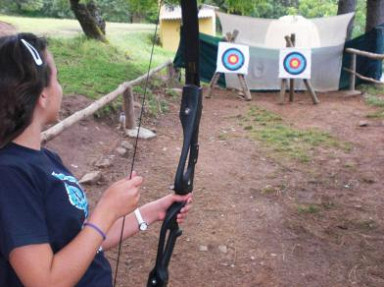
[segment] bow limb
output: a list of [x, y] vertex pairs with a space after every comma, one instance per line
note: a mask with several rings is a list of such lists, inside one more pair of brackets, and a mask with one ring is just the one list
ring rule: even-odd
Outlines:
[[[176, 194], [184, 195], [193, 191], [193, 185], [195, 166], [197, 162], [199, 148], [198, 141], [199, 127], [202, 109], [202, 92], [200, 87], [199, 68], [199, 33], [197, 0], [181, 0], [182, 15], [183, 23], [183, 37], [185, 41], [185, 49], [184, 54], [186, 74], [186, 85], [184, 86], [179, 115], [182, 126], [184, 139], [179, 162], [176, 172], [174, 184], [174, 189]], [[155, 266], [149, 275], [147, 287], [165, 287], [168, 283], [168, 267], [173, 251], [177, 239], [182, 233], [177, 222], [177, 215], [185, 204], [177, 202], [171, 205], [166, 214], [160, 233], [156, 262]]]

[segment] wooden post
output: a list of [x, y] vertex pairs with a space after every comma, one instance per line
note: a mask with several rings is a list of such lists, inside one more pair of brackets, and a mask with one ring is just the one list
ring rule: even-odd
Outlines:
[[320, 102], [317, 97], [315, 92], [309, 80], [307, 79], [303, 79], [305, 85], [312, 99], [314, 104], [318, 104]]
[[245, 78], [243, 74], [238, 74], [239, 81], [244, 93], [245, 97], [246, 100], [248, 101], [252, 100], [252, 97], [247, 84]]
[[[293, 103], [295, 90], [294, 88], [295, 82], [293, 78], [291, 80], [290, 78], [290, 83], [289, 87], [290, 87], [289, 97], [289, 101]], [[291, 34], [289, 41], [287, 41], [287, 47], [295, 47], [295, 34]]]
[[293, 102], [294, 98], [294, 92], [295, 94], [294, 86], [295, 82], [294, 79], [290, 78], [292, 79], [289, 79], [289, 101], [292, 102]]
[[132, 90], [132, 87], [129, 87], [124, 91], [123, 96], [123, 107], [125, 115], [125, 129], [132, 129], [136, 128], [136, 121], [134, 111], [134, 98]]
[[[244, 94], [246, 100], [249, 101], [253, 98], [252, 97], [250, 91], [243, 74], [237, 74], [240, 84], [242, 91]], [[206, 93], [206, 98], [211, 98], [212, 96], [212, 92], [216, 85], [222, 73], [216, 71], [212, 78], [209, 86]], [[239, 33], [239, 31], [234, 29], [233, 33], [228, 32], [225, 37], [226, 41], [232, 43], [234, 42]]]
[[[307, 79], [303, 79], [305, 85], [311, 97], [314, 104], [318, 104], [320, 102], [317, 97], [315, 91], [312, 86], [310, 81]], [[283, 79], [281, 84], [280, 99], [279, 104], [283, 104], [284, 103], [285, 91], [285, 85], [287, 84], [287, 80]], [[287, 47], [294, 47], [295, 45], [295, 34], [291, 34], [291, 36], [285, 36], [286, 44]], [[293, 102], [294, 96], [294, 79], [290, 79], [289, 84], [290, 82], [290, 89], [289, 98], [290, 102]]]
[[350, 91], [354, 91], [355, 90], [356, 78], [356, 74], [355, 76], [356, 70], [356, 60], [357, 56], [354, 52], [351, 56], [351, 64], [350, 69], [354, 72], [350, 74], [350, 82], [349, 89]]
[[285, 99], [285, 95], [286, 91], [287, 81], [286, 79], [282, 79], [281, 81], [281, 85], [280, 96], [279, 104], [284, 104]]
[[173, 80], [175, 76], [175, 70], [172, 64], [169, 64], [167, 67], [167, 71], [168, 81]]
[[63, 131], [79, 121], [91, 115], [101, 108], [115, 99], [123, 93], [129, 87], [139, 84], [145, 80], [149, 77], [165, 68], [165, 67], [171, 63], [171, 61], [167, 61], [167, 62], [155, 68], [134, 80], [125, 82], [119, 85], [118, 88], [97, 100], [87, 107], [81, 110], [76, 112], [70, 116], [53, 126], [41, 133], [42, 143], [44, 144], [60, 134]]
[[212, 91], [216, 85], [220, 77], [221, 73], [217, 72], [216, 72], [212, 78], [208, 89], [206, 94], [206, 98], [211, 98], [212, 94]]

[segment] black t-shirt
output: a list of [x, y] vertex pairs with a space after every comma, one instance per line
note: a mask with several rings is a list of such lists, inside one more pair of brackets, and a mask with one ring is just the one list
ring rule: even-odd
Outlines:
[[[86, 196], [75, 177], [68, 171], [57, 154], [45, 149], [39, 151], [27, 148], [12, 143], [0, 150], [0, 286], [18, 287], [22, 285], [8, 261], [10, 252], [15, 248], [27, 245], [49, 243], [54, 253], [58, 251], [70, 242], [80, 231], [84, 221], [88, 216], [88, 202]], [[99, 250], [92, 263], [81, 280], [75, 287], [105, 287], [112, 286], [112, 275], [111, 268], [103, 252]]]

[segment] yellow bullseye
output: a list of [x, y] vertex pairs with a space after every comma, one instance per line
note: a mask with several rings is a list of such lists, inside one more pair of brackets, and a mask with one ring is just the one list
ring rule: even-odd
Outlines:
[[295, 68], [299, 67], [300, 63], [299, 61], [295, 59], [296, 60], [292, 60], [291, 63], [291, 67]]
[[238, 62], [238, 57], [235, 55], [231, 55], [228, 60], [230, 60], [228, 61], [232, 64], [234, 64]]

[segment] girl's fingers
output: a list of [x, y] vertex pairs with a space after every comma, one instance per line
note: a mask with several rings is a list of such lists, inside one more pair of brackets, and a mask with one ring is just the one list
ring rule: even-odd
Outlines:
[[185, 201], [183, 202], [187, 201], [187, 202], [192, 199], [192, 193], [190, 193], [186, 195], [176, 195], [175, 193], [174, 198], [174, 200], [178, 202], [181, 202]]
[[135, 175], [135, 177], [132, 177], [132, 179], [130, 181], [131, 184], [136, 187], [140, 186], [142, 184], [143, 178], [140, 176]]

